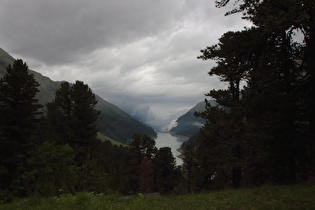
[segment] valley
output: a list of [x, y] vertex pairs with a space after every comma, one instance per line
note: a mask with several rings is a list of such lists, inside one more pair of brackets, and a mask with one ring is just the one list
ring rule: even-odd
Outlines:
[[[96, 108], [101, 111], [96, 123], [100, 133], [121, 143], [126, 144], [130, 139], [133, 133], [139, 133], [148, 135], [154, 137], [156, 136], [156, 132], [151, 128], [145, 125], [141, 122], [119, 108], [115, 105], [105, 100], [96, 94], [96, 98], [98, 101]], [[36, 96], [40, 103], [44, 105], [49, 102], [53, 100], [55, 95], [55, 91], [59, 88], [62, 82], [58, 81], [53, 81], [49, 78], [33, 70], [29, 70], [33, 74], [35, 78], [40, 84], [39, 91]], [[5, 74], [7, 66], [13, 63], [15, 59], [9, 54], [4, 50], [0, 48], [0, 78]]]

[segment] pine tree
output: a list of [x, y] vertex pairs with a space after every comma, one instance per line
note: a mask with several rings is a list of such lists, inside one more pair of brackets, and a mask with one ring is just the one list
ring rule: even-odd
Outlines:
[[143, 157], [139, 170], [139, 188], [142, 193], [148, 193], [153, 192], [154, 188], [154, 173], [152, 160], [150, 159], [146, 156]]
[[171, 149], [172, 148], [166, 147], [161, 147], [157, 152], [153, 160], [155, 175], [155, 182], [157, 190], [161, 193], [168, 193], [172, 192], [172, 191], [176, 185], [177, 181], [176, 172], [175, 159], [172, 154]]
[[94, 144], [96, 139], [98, 130], [95, 123], [100, 112], [100, 111], [96, 110], [95, 107], [97, 103], [95, 96], [92, 91], [87, 85], [80, 81], [76, 81], [76, 83], [71, 87], [70, 96], [73, 102], [73, 113], [71, 121], [72, 121], [72, 128], [74, 132], [74, 138], [70, 140], [70, 145], [72, 145], [77, 154], [77, 158], [84, 159], [86, 154], [90, 151]]
[[183, 161], [183, 168], [185, 172], [186, 177], [186, 181], [187, 187], [189, 192], [193, 193], [199, 190], [200, 188], [200, 170], [198, 170], [200, 166], [199, 162], [197, 158], [198, 157], [195, 146], [190, 142], [186, 143], [185, 146], [184, 151], [183, 156], [184, 154]]
[[54, 141], [56, 141], [60, 144], [64, 145], [70, 142], [74, 137], [74, 132], [72, 122], [73, 111], [74, 105], [70, 95], [71, 88], [69, 82], [65, 82], [61, 84], [60, 88], [56, 90], [55, 97], [54, 101], [46, 105], [48, 110], [47, 117], [50, 124], [52, 128], [52, 133], [55, 137], [54, 136]]
[[85, 159], [92, 149], [95, 143], [96, 143], [97, 129], [95, 122], [100, 112], [95, 109], [97, 101], [91, 89], [87, 85], [80, 81], [76, 81], [76, 83], [71, 86], [69, 83], [65, 82], [61, 86], [56, 92], [55, 98], [53, 102], [47, 104], [48, 114], [47, 114], [53, 130], [56, 134], [57, 138], [56, 141], [62, 144], [68, 143], [74, 149], [78, 163], [82, 164]]
[[128, 178], [128, 184], [129, 188], [132, 192], [136, 192], [139, 190], [151, 190], [152, 188], [151, 184], [149, 186], [148, 183], [152, 183], [148, 180], [147, 184], [143, 179], [145, 177], [151, 178], [148, 174], [152, 173], [145, 171], [143, 167], [148, 167], [148, 170], [151, 170], [152, 165], [151, 161], [154, 157], [158, 149], [155, 146], [155, 140], [150, 137], [146, 135], [142, 135], [138, 133], [132, 135], [132, 139], [129, 145], [128, 164], [127, 170]]
[[22, 60], [16, 60], [13, 64], [13, 66], [9, 65], [7, 68], [7, 72], [0, 81], [0, 154], [1, 188], [9, 190], [16, 196], [20, 196], [23, 189], [21, 188], [23, 184], [21, 178], [22, 173], [26, 166], [27, 153], [31, 151], [36, 145], [34, 136], [36, 132], [40, 113], [38, 109], [42, 107], [35, 97], [38, 91], [39, 83], [35, 80], [33, 75], [29, 72], [28, 67]]
[[[310, 70], [311, 62], [312, 41], [314, 37], [314, 1], [301, 1], [285, 0], [273, 1], [269, 0], [259, 1], [242, 0], [244, 1], [236, 1], [236, 8], [226, 14], [243, 12], [244, 18], [250, 20], [255, 27], [238, 32], [229, 32], [220, 37], [220, 43], [201, 51], [203, 55], [198, 58], [206, 59], [216, 59], [218, 66], [211, 69], [209, 75], [218, 75], [223, 82], [228, 82], [229, 86], [228, 90], [214, 90], [207, 94], [215, 99], [220, 106], [217, 108], [208, 106], [207, 111], [200, 115], [208, 120], [202, 132], [200, 148], [204, 153], [204, 157], [210, 157], [207, 161], [203, 161], [213, 175], [210, 181], [215, 181], [220, 175], [225, 179], [231, 179], [234, 187], [243, 182], [259, 183], [269, 180], [279, 183], [295, 182], [298, 175], [305, 174], [311, 152], [308, 148], [314, 149], [312, 125], [312, 100], [307, 99], [312, 91], [311, 83], [314, 72]], [[295, 41], [294, 36], [298, 31], [302, 32], [303, 43]], [[243, 78], [247, 82], [247, 86], [240, 95], [240, 82]], [[218, 7], [225, 6], [231, 1], [227, 0], [215, 1]], [[223, 157], [224, 152], [229, 156]]]
[[133, 134], [132, 139], [129, 145], [128, 157], [127, 172], [128, 176], [126, 185], [128, 186], [130, 192], [133, 193], [137, 192], [139, 189], [139, 175], [141, 162], [143, 157], [142, 151], [142, 135], [137, 133]]
[[[205, 155], [202, 159], [202, 163], [212, 174], [207, 174], [203, 177], [213, 182], [217, 182], [216, 185], [229, 185], [230, 182], [233, 187], [241, 187], [243, 170], [252, 164], [247, 157], [250, 152], [249, 146], [251, 139], [248, 138], [248, 123], [244, 118], [244, 111], [240, 103], [240, 82], [246, 79], [254, 67], [256, 60], [259, 55], [257, 52], [261, 44], [257, 38], [260, 33], [255, 29], [238, 32], [226, 32], [219, 40], [219, 44], [209, 47], [201, 51], [204, 54], [198, 58], [205, 60], [212, 59], [216, 60], [218, 65], [210, 70], [209, 75], [219, 75], [222, 82], [227, 82], [230, 86], [225, 90], [213, 90], [206, 94], [216, 100], [218, 106], [212, 107], [210, 103], [206, 103], [207, 110], [199, 115], [207, 120], [199, 139], [201, 150]], [[214, 179], [208, 177], [216, 177]]]
[[[296, 113], [294, 121], [295, 127], [297, 131], [296, 136], [299, 146], [296, 146], [300, 154], [304, 154], [303, 160], [304, 166], [300, 167], [309, 168], [307, 159], [311, 158], [311, 176], [315, 178], [315, 127], [314, 123], [315, 113], [314, 109], [315, 105], [315, 98], [314, 94], [315, 86], [314, 56], [315, 46], [315, 1], [311, 0], [280, 0], [276, 1], [268, 0], [244, 0], [235, 2], [236, 7], [226, 15], [238, 12], [243, 12], [243, 17], [249, 20], [258, 28], [262, 29], [262, 34], [269, 40], [276, 38], [278, 42], [283, 40], [282, 46], [287, 42], [287, 55], [283, 54], [280, 56], [286, 56], [296, 63], [294, 71], [290, 67], [280, 76], [285, 76], [284, 80], [286, 84], [286, 96], [293, 95], [296, 99]], [[220, 0], [216, 1], [217, 7], [224, 7], [231, 1], [227, 0]], [[294, 179], [292, 175], [294, 174], [294, 167], [291, 163], [291, 172], [290, 179]], [[294, 39], [297, 33], [302, 41], [298, 42]], [[292, 81], [291, 76], [294, 76], [293, 84], [289, 82]], [[291, 138], [290, 144], [294, 143]], [[286, 57], [276, 57], [282, 59]], [[291, 162], [295, 162], [292, 158]], [[289, 51], [290, 55], [287, 56]]]

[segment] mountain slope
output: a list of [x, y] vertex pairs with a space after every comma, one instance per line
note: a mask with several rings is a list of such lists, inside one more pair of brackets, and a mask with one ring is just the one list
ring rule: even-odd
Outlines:
[[[198, 118], [193, 114], [196, 112], [200, 112], [205, 111], [205, 101], [202, 101], [195, 106], [186, 113], [178, 118], [176, 122], [178, 124], [169, 131], [172, 133], [179, 135], [187, 136], [191, 137], [192, 136], [198, 132], [205, 122], [205, 119], [198, 117]], [[209, 102], [213, 105], [214, 104], [215, 104], [214, 100]]]
[[[136, 133], [146, 134], [153, 137], [157, 135], [155, 131], [151, 128], [145, 125], [121, 110], [116, 106], [108, 102], [100, 97], [101, 96], [96, 95], [98, 102], [96, 108], [101, 111], [101, 113], [96, 123], [99, 128], [99, 132], [106, 136], [116, 140], [122, 143], [127, 143], [128, 139], [130, 139], [133, 133], [138, 132]], [[40, 83], [39, 92], [36, 97], [38, 98], [41, 104], [45, 104], [53, 100], [55, 95], [55, 91], [60, 87], [61, 82], [55, 82], [39, 73], [32, 70], [29, 71], [34, 74], [35, 79]], [[2, 49], [0, 47], [0, 79], [6, 72], [6, 67], [14, 62], [14, 58]]]

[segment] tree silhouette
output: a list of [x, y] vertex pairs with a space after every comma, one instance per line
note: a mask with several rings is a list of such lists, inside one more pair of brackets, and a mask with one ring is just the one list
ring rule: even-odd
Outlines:
[[175, 159], [171, 151], [171, 148], [167, 147], [161, 147], [156, 154], [155, 157], [153, 161], [154, 165], [155, 177], [155, 181], [157, 190], [161, 193], [168, 193], [172, 191], [176, 185], [176, 174]]
[[53, 130], [57, 136], [57, 142], [63, 144], [68, 143], [74, 150], [76, 155], [76, 159], [81, 165], [89, 152], [91, 152], [92, 148], [95, 143], [97, 134], [97, 128], [95, 122], [100, 112], [95, 109], [97, 101], [91, 89], [87, 85], [80, 81], [76, 81], [76, 83], [71, 86], [68, 82], [63, 83], [56, 93], [54, 101], [48, 104], [47, 103], [48, 114], [47, 114]]
[[13, 66], [9, 65], [6, 73], [0, 81], [0, 162], [0, 166], [1, 188], [9, 191], [16, 196], [21, 196], [23, 192], [22, 185], [23, 185], [21, 177], [26, 166], [27, 153], [32, 150], [36, 145], [34, 136], [37, 130], [39, 115], [40, 114], [39, 110], [42, 106], [40, 105], [35, 97], [38, 91], [39, 83], [35, 80], [33, 75], [29, 72], [28, 67], [22, 60], [18, 59], [13, 64]]
[[[244, 18], [250, 20], [254, 26], [238, 32], [227, 32], [220, 38], [219, 43], [203, 50], [200, 58], [204, 60], [211, 59], [216, 60], [218, 65], [210, 70], [209, 74], [219, 76], [221, 80], [230, 84], [227, 90], [212, 90], [207, 95], [215, 99], [219, 106], [213, 108], [208, 102], [206, 111], [199, 115], [207, 119], [200, 140], [200, 151], [204, 151], [205, 162], [212, 174], [211, 182], [231, 183], [235, 187], [239, 187], [242, 183], [253, 184], [269, 181], [280, 183], [295, 182], [299, 176], [305, 176], [309, 164], [308, 160], [314, 150], [313, 108], [314, 96], [310, 96], [314, 83], [314, 71], [310, 70], [313, 63], [310, 52], [314, 51], [312, 43], [314, 39], [314, 16], [315, 6], [314, 1], [301, 1], [285, 0], [273, 1], [269, 0], [257, 1], [244, 0], [235, 2], [236, 7], [226, 14], [243, 12]], [[225, 6], [231, 1], [227, 0], [215, 1], [218, 7]], [[298, 42], [294, 37], [299, 30], [304, 41]], [[243, 79], [245, 86], [241, 91], [240, 83]]]

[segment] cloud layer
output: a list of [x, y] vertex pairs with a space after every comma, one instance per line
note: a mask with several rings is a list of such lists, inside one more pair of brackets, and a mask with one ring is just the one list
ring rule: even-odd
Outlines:
[[76, 80], [81, 80], [89, 84], [93, 91], [110, 102], [115, 104], [132, 115], [157, 128], [165, 126], [174, 118], [204, 99], [204, 94], [211, 89], [226, 87], [216, 78], [207, 76], [208, 71], [215, 63], [210, 61], [204, 62], [195, 58], [200, 54], [200, 49], [216, 43], [218, 39], [224, 32], [234, 30], [241, 30], [246, 23], [237, 15], [227, 17], [223, 16], [227, 9], [216, 9], [212, 0], [160, 0], [156, 1], [136, 0], [88, 0], [49, 0], [2, 0], [0, 10], [0, 43], [2, 48], [14, 56], [25, 60], [31, 69], [38, 71], [54, 80], [66, 80], [72, 82]]

